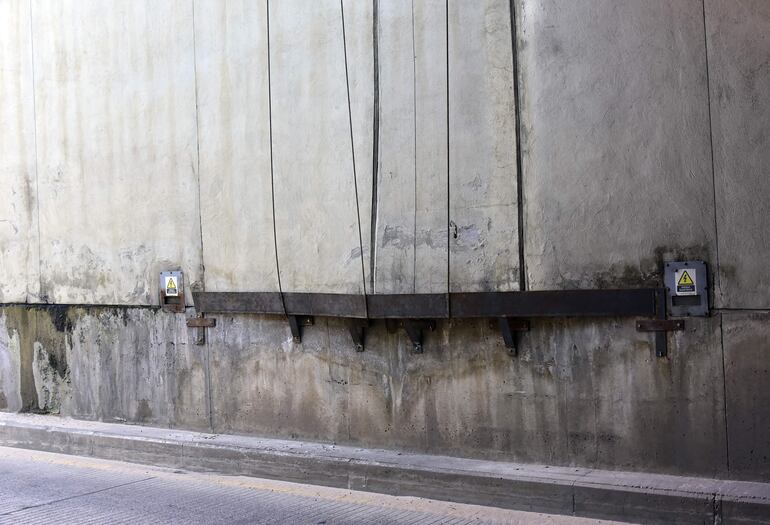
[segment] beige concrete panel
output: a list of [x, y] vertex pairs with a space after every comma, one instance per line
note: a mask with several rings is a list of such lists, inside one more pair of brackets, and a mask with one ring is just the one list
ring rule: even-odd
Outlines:
[[351, 111], [358, 197], [358, 208], [361, 231], [365, 279], [367, 292], [371, 287], [371, 244], [372, 204], [374, 136], [374, 20], [374, 1], [343, 0]]
[[381, 293], [412, 293], [415, 287], [415, 212], [416, 186], [415, 89], [415, 61], [414, 24], [411, 0], [379, 2], [378, 15], [379, 123], [376, 250], [375, 259], [374, 291]]
[[414, 292], [419, 293], [446, 293], [448, 286], [447, 276], [449, 255], [447, 242], [448, 214], [448, 164], [447, 71], [447, 34], [446, 27], [447, 15], [446, 2], [442, 0], [422, 0], [414, 2], [414, 78], [416, 155], [415, 204], [415, 281]]
[[663, 260], [702, 259], [714, 264], [715, 242], [713, 196], [702, 3], [698, 0], [669, 1], [597, 0], [570, 3], [526, 0], [519, 6], [523, 158], [525, 267], [531, 289], [599, 287], [624, 287], [658, 283]]
[[717, 301], [720, 306], [734, 308], [770, 308], [770, 271], [767, 261], [770, 256], [770, 129], [770, 3], [763, 0], [709, 0], [705, 2], [707, 26], [713, 138], [719, 243], [720, 285]]
[[511, 24], [508, 0], [482, 0], [478, 1], [450, 0], [448, 16], [449, 36], [449, 170], [450, 194], [450, 291], [463, 292], [495, 290], [503, 291], [519, 289], [516, 149]]
[[156, 304], [158, 274], [161, 269], [184, 269], [188, 287], [201, 281], [201, 248], [198, 194], [192, 2], [179, 0], [108, 3], [90, 0], [56, 2], [34, 1], [32, 16], [36, 77], [35, 92], [39, 166], [41, 249], [43, 292], [51, 302], [71, 303]]
[[381, 2], [378, 13], [379, 75], [379, 119], [377, 233], [375, 291], [382, 293], [447, 292], [447, 192], [446, 23], [446, 3], [435, 1], [400, 2]]
[[3, 196], [0, 200], [0, 303], [23, 302], [37, 302], [39, 290], [39, 271], [35, 158], [33, 73], [29, 8], [28, 2], [20, 0], [5, 0], [0, 3], [0, 185], [3, 189]]
[[272, 191], [270, 164], [270, 135], [268, 65], [267, 8], [266, 1], [241, 1], [224, 3], [217, 0], [195, 0], [195, 32], [202, 225], [203, 229], [203, 256], [205, 268], [206, 291], [278, 291], [278, 282], [273, 224]]
[[275, 201], [279, 268], [283, 291], [346, 293], [363, 293], [363, 280], [353, 167], [340, 3], [332, 0], [314, 1], [291, 0], [270, 3], [270, 42]]

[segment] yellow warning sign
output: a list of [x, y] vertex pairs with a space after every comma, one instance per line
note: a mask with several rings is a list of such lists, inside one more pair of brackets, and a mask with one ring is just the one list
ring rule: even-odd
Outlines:
[[683, 269], [677, 270], [675, 274], [676, 294], [680, 296], [697, 295], [697, 284], [695, 268], [684, 268]]
[[685, 270], [682, 274], [678, 282], [677, 281], [677, 285], [690, 285], [690, 286], [695, 284], [694, 282], [687, 271]]
[[174, 277], [166, 277], [166, 296], [178, 296], [178, 289]]

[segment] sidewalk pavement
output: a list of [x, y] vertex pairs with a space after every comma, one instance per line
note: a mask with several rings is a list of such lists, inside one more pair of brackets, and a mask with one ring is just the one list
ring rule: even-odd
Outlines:
[[230, 475], [258, 477], [403, 496], [412, 496], [518, 510], [647, 523], [770, 524], [770, 484], [764, 483], [588, 469], [507, 463], [306, 442], [225, 435], [66, 419], [53, 416], [0, 413], [0, 445], [29, 449]]

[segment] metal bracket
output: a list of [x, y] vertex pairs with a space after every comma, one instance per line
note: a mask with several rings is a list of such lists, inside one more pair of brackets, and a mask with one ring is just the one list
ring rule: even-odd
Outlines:
[[665, 289], [657, 289], [655, 293], [655, 313], [656, 319], [652, 320], [643, 320], [637, 321], [636, 327], [639, 332], [654, 332], [655, 336], [656, 357], [666, 357], [668, 353], [668, 349], [667, 332], [680, 330], [684, 330], [684, 322], [680, 320], [667, 321], [666, 297], [666, 293]]
[[368, 325], [368, 321], [360, 319], [346, 319], [346, 325], [353, 341], [357, 352], [364, 352], [365, 332]]
[[216, 325], [216, 318], [204, 318], [202, 314], [198, 314], [195, 318], [186, 318], [186, 324], [188, 328], [196, 328], [196, 334], [194, 342], [197, 345], [201, 345], [205, 344], [205, 329], [215, 327]]
[[289, 315], [288, 318], [289, 325], [293, 339], [294, 343], [298, 344], [302, 342], [302, 332], [301, 327], [306, 326], [312, 326], [314, 323], [314, 317], [310, 316], [297, 316]]
[[413, 346], [414, 353], [420, 354], [423, 353], [423, 330], [427, 329], [433, 331], [436, 329], [436, 321], [423, 319], [386, 319], [386, 327], [390, 333], [394, 333], [400, 328], [405, 331]]
[[509, 350], [510, 355], [514, 356], [518, 356], [518, 332], [528, 332], [530, 328], [529, 321], [520, 319], [502, 317], [497, 320], [498, 326], [501, 332], [505, 345]]
[[638, 320], [636, 324], [636, 330], [639, 332], [657, 332], [680, 331], [684, 330], [685, 324], [683, 320], [659, 320]]

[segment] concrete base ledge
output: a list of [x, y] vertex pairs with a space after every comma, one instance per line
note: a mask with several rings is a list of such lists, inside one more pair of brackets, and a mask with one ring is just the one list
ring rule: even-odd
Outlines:
[[517, 464], [293, 441], [213, 434], [66, 419], [50, 416], [0, 413], [0, 445], [201, 471], [268, 478], [399, 495], [406, 495], [523, 510], [649, 523], [770, 523], [770, 484], [651, 474]]

